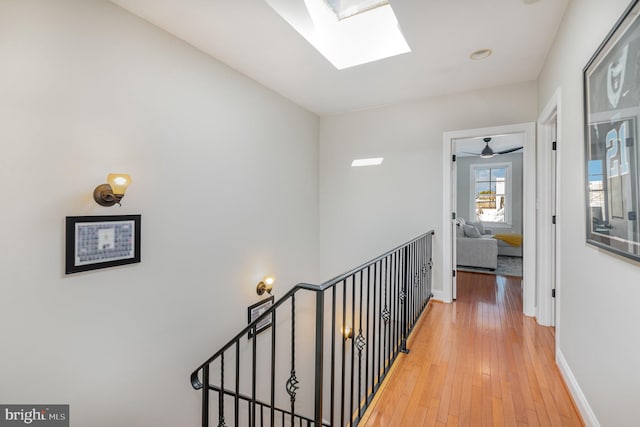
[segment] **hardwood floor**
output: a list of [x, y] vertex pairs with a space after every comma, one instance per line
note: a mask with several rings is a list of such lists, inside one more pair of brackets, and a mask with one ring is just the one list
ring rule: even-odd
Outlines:
[[409, 340], [410, 353], [399, 358], [385, 385], [360, 425], [367, 426], [583, 426], [554, 361], [554, 328], [538, 326], [534, 319], [523, 316], [520, 278], [458, 272], [458, 300], [452, 304], [431, 303]]

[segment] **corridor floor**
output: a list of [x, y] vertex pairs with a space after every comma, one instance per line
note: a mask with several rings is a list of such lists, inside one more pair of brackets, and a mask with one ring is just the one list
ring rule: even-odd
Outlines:
[[538, 326], [534, 319], [522, 315], [521, 278], [459, 272], [458, 277], [458, 300], [452, 304], [432, 302], [416, 327], [409, 341], [410, 354], [401, 356], [380, 393], [360, 425], [369, 426], [583, 426], [582, 422], [574, 406], [554, 361], [554, 328]]

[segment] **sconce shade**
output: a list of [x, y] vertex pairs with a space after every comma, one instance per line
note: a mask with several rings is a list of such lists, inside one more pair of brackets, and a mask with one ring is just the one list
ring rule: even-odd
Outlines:
[[273, 288], [273, 284], [275, 283], [275, 279], [270, 276], [266, 276], [268, 277], [264, 277], [262, 281], [260, 281], [256, 287], [256, 291], [258, 295], [263, 295], [266, 291], [266, 293], [271, 294], [271, 292]]
[[345, 340], [351, 339], [353, 336], [353, 329], [350, 327], [343, 327], [342, 333]]
[[115, 195], [124, 195], [128, 186], [131, 182], [131, 177], [127, 174], [112, 173], [108, 175], [107, 180], [108, 184], [111, 186], [112, 190]]
[[131, 182], [131, 177], [127, 174], [112, 173], [107, 176], [107, 184], [102, 184], [96, 187], [93, 194], [94, 199], [99, 205], [107, 207], [112, 206], [116, 204], [120, 205], [120, 202], [124, 195], [128, 186]]

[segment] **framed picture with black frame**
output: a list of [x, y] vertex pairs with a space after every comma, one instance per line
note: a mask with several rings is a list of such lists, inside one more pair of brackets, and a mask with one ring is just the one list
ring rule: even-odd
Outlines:
[[584, 84], [585, 161], [586, 186], [586, 240], [588, 244], [640, 262], [640, 237], [638, 223], [638, 214], [640, 210], [640, 153], [638, 129], [638, 118], [640, 114], [640, 22], [638, 18], [640, 10], [640, 0], [633, 0], [583, 70]]
[[[274, 301], [274, 297], [272, 296], [262, 300], [257, 303], [252, 305], [248, 307], [248, 323], [250, 324], [260, 317], [264, 313], [273, 305]], [[272, 317], [268, 315], [256, 324], [255, 330], [255, 334], [253, 330], [249, 330], [248, 337], [249, 339], [254, 338], [253, 337], [271, 326], [272, 321]]]
[[114, 216], [72, 216], [66, 217], [66, 240], [65, 273], [68, 274], [140, 262], [141, 258], [140, 246], [141, 234], [141, 215], [116, 215]]

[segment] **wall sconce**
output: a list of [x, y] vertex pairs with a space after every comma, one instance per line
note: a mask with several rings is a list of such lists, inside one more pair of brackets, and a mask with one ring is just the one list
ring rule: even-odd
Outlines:
[[256, 288], [256, 291], [258, 295], [262, 295], [266, 292], [270, 295], [275, 281], [276, 280], [272, 277], [268, 276], [263, 279], [263, 280], [259, 282]]
[[131, 177], [126, 174], [111, 173], [107, 177], [107, 183], [97, 186], [94, 191], [93, 194], [94, 199], [99, 205], [108, 207], [116, 204], [120, 205], [120, 202], [124, 195], [128, 186], [131, 182]]
[[343, 327], [343, 336], [345, 341], [352, 338], [353, 336], [353, 329], [350, 327]]

